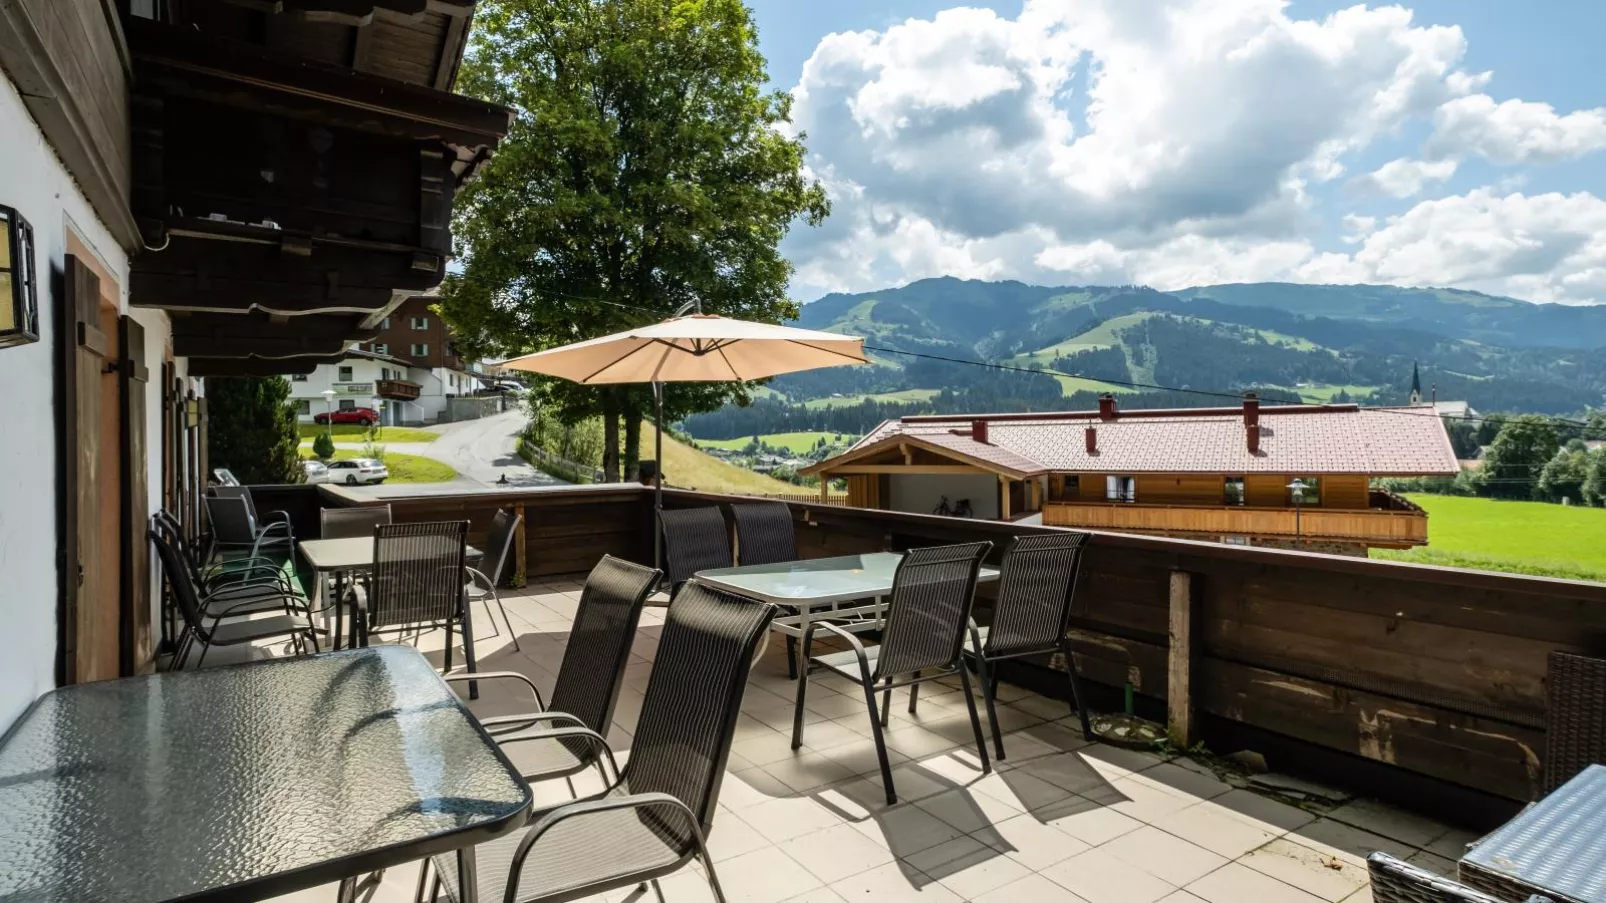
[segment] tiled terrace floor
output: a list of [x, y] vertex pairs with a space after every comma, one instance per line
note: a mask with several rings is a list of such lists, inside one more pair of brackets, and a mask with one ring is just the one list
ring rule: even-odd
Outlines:
[[[980, 772], [963, 697], [958, 689], [922, 694], [917, 715], [908, 714], [902, 692], [895, 701], [888, 738], [900, 804], [886, 806], [864, 704], [855, 685], [824, 674], [811, 679], [804, 749], [793, 752], [789, 742], [794, 684], [785, 677], [784, 646], [776, 641], [755, 668], [745, 696], [710, 841], [720, 879], [732, 903], [778, 903], [1010, 901], [1084, 903], [1371, 903], [1363, 856], [1380, 849], [1448, 875], [1471, 834], [1377, 803], [1358, 801], [1318, 814], [1242, 789], [1189, 760], [1086, 743], [1064, 705], [1005, 685], [1000, 710], [1008, 759], [987, 776]], [[504, 597], [523, 651], [514, 651], [506, 633], [478, 641], [482, 670], [518, 670], [549, 690], [559, 665], [580, 589], [578, 579], [543, 582]], [[663, 620], [663, 608], [646, 610], [608, 740], [620, 751], [628, 750]], [[487, 683], [472, 708], [481, 715], [529, 711], [528, 697]], [[712, 900], [699, 873], [690, 869], [662, 883], [669, 903]], [[417, 870], [393, 869], [372, 899], [381, 903], [413, 900]], [[568, 798], [561, 781], [537, 787], [538, 805]], [[282, 898], [297, 903], [335, 898], [329, 887]], [[438, 633], [422, 644], [437, 657], [441, 641]], [[640, 897], [623, 891], [607, 896], [610, 901]]]

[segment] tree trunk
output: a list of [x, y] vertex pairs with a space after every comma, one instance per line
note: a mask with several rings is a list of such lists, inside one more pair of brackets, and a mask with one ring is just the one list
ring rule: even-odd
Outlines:
[[601, 404], [604, 432], [603, 441], [602, 468], [605, 482], [618, 482], [620, 477], [619, 458], [619, 400], [617, 390], [609, 388], [599, 390], [602, 394]]
[[622, 469], [626, 480], [637, 480], [639, 476], [639, 463], [641, 452], [641, 438], [643, 414], [638, 394], [626, 392], [622, 407], [624, 435]]

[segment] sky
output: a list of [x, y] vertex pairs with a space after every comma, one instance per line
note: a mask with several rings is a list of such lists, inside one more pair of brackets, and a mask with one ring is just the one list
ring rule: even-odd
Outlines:
[[834, 212], [822, 227], [795, 226], [782, 247], [796, 267], [791, 293], [804, 301], [835, 291], [865, 291], [941, 275], [1062, 285], [1142, 283], [1162, 290], [1222, 282], [1275, 281], [1452, 286], [1539, 302], [1606, 303], [1606, 66], [1597, 55], [1606, 9], [1600, 0], [1403, 0], [1402, 5], [1352, 5], [1322, 0], [751, 0], [773, 88], [793, 94], [792, 128], [806, 135], [808, 171], [831, 195]]

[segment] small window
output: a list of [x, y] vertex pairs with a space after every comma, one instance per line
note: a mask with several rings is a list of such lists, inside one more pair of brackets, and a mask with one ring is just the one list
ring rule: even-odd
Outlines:
[[353, 370], [352, 366], [338, 366], [337, 379], [342, 382], [350, 382], [353, 378]]
[[373, 343], [373, 349], [374, 353], [381, 354], [388, 354], [389, 352], [387, 344], [381, 343]]
[[428, 344], [413, 344], [411, 347], [411, 355], [417, 357], [427, 356], [429, 352], [429, 348]]
[[306, 382], [308, 379], [307, 375], [303, 374], [291, 375], [291, 382]]
[[356, 408], [355, 399], [341, 399], [338, 404], [339, 410], [352, 410]]
[[388, 316], [382, 319], [381, 329], [387, 330], [391, 328], [391, 320]]
[[[1311, 476], [1301, 476], [1296, 479], [1303, 487], [1300, 492], [1300, 499], [1298, 504], [1302, 506], [1319, 506], [1321, 502], [1321, 483], [1319, 477]], [[1294, 491], [1292, 485], [1297, 481], [1290, 479], [1287, 500], [1290, 507], [1295, 505]]]
[[1224, 491], [1224, 503], [1229, 506], [1242, 506], [1246, 504], [1245, 481], [1243, 477], [1226, 477]]
[[1250, 541], [1249, 537], [1241, 536], [1221, 536], [1221, 542], [1228, 545], [1245, 546], [1250, 546]]
[[1131, 476], [1108, 475], [1106, 479], [1107, 501], [1131, 503], [1136, 502], [1135, 493], [1135, 478]]
[[410, 325], [413, 330], [427, 330], [429, 321], [427, 317], [412, 317], [410, 320]]
[[309, 399], [298, 399], [294, 401], [297, 414], [305, 416], [311, 414], [311, 403]]

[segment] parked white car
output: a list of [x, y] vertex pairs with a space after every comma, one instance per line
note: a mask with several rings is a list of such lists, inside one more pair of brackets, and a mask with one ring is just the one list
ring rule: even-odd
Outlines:
[[304, 460], [302, 464], [305, 476], [305, 484], [311, 484], [326, 483], [330, 481], [330, 474], [328, 469], [323, 463], [313, 460]]
[[328, 481], [344, 483], [349, 485], [382, 483], [389, 476], [387, 466], [381, 461], [376, 459], [358, 458], [331, 461], [328, 465]]

